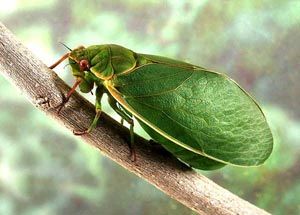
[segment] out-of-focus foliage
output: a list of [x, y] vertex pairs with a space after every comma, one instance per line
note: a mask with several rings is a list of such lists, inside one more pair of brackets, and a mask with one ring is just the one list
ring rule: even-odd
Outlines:
[[[0, 0], [0, 20], [9, 28], [38, 56], [49, 65], [66, 51], [58, 42], [62, 41], [71, 47], [94, 44], [109, 43], [116, 43], [140, 52], [162, 55], [180, 59], [221, 72], [227, 73], [251, 93], [263, 107], [273, 132], [275, 144], [273, 153], [264, 165], [256, 168], [226, 167], [220, 170], [211, 172], [202, 172], [219, 184], [247, 200], [275, 214], [295, 214], [300, 211], [300, 84], [299, 65], [300, 53], [300, 2], [280, 0], [209, 1], [201, 0], [178, 1], [170, 0], [160, 1], [156, 0], [78, 1]], [[193, 212], [168, 197], [153, 187], [102, 156], [99, 152], [85, 144], [81, 143], [62, 127], [34, 108], [1, 76], [0, 79], [0, 214], [193, 214]], [[62, 66], [55, 70], [70, 84], [73, 82], [70, 72]], [[113, 114], [111, 110], [105, 107], [106, 112]]]

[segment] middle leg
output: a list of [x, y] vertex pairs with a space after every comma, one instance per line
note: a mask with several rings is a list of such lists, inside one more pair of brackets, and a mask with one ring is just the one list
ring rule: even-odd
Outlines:
[[130, 157], [132, 161], [135, 161], [136, 159], [136, 154], [134, 148], [134, 122], [131, 114], [129, 114], [119, 107], [116, 100], [110, 95], [109, 94], [108, 99], [109, 104], [116, 113], [121, 116], [121, 124], [123, 124], [124, 119], [130, 126], [130, 141], [128, 145], [130, 150]]

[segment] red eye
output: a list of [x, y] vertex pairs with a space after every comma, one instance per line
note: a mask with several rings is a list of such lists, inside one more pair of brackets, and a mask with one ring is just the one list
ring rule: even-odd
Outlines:
[[82, 60], [79, 62], [80, 69], [81, 71], [85, 71], [89, 69], [90, 66], [88, 60], [84, 60], [86, 59]]

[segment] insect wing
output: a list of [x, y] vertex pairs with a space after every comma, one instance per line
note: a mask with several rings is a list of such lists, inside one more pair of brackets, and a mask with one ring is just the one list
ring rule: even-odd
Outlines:
[[222, 163], [193, 152], [182, 147], [178, 145], [161, 135], [157, 132], [148, 126], [140, 120], [138, 120], [141, 126], [149, 135], [152, 138], [156, 141], [161, 144], [170, 152], [176, 157], [178, 158], [185, 163], [194, 168], [205, 170], [213, 170], [218, 169], [226, 165], [226, 164]]
[[192, 68], [177, 65], [157, 63], [142, 66], [129, 73], [117, 76], [114, 80], [112, 85], [107, 87], [109, 91], [121, 105], [141, 121], [167, 139], [181, 147], [192, 152], [223, 163], [244, 166], [253, 166], [261, 164], [268, 158], [272, 150], [273, 141], [271, 132], [264, 116], [260, 108], [254, 100], [239, 86], [232, 80], [224, 75], [206, 70], [198, 67]]

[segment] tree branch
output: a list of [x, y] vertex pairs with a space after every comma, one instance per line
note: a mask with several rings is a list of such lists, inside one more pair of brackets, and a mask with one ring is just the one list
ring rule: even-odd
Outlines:
[[[146, 180], [170, 196], [188, 207], [201, 214], [269, 214], [231, 193], [205, 177], [188, 168], [168, 153], [154, 146], [144, 139], [137, 136], [135, 146], [137, 158], [137, 162], [132, 162], [129, 158], [129, 150], [125, 140], [129, 135], [128, 130], [103, 113], [100, 124], [91, 134], [80, 137], [86, 142], [96, 147], [108, 157], [140, 177]], [[49, 69], [14, 37], [11, 32], [0, 23], [0, 71], [11, 83], [15, 85], [26, 95], [30, 102], [38, 108], [54, 118], [71, 130], [75, 130], [87, 128], [94, 116], [94, 106], [76, 92], [58, 116], [55, 107], [61, 103], [65, 94], [70, 89], [53, 71]]]

